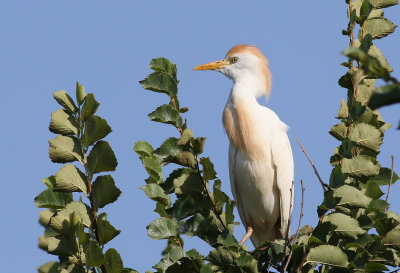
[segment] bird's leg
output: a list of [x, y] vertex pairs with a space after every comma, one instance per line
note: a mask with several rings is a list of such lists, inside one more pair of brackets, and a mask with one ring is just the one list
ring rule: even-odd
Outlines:
[[247, 232], [246, 233], [241, 240], [239, 244], [242, 246], [251, 236], [253, 232], [253, 228], [249, 226], [247, 229]]

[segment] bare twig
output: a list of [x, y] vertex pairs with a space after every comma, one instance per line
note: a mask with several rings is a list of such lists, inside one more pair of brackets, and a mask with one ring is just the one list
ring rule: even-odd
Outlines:
[[[393, 179], [394, 169], [394, 156], [392, 153], [391, 158], [392, 162], [391, 169], [391, 174], [389, 184], [388, 190], [386, 198], [386, 202], [388, 202], [389, 197], [392, 183]], [[385, 210], [386, 212], [388, 209], [388, 207], [386, 207]]]
[[324, 192], [326, 191], [325, 184], [321, 178], [313, 162], [309, 156], [300, 142], [298, 138], [296, 138], [297, 141], [301, 148], [303, 152], [306, 156], [308, 160], [313, 168], [316, 175], [322, 187]]
[[[289, 231], [291, 224], [292, 217], [293, 203], [293, 197], [294, 181], [292, 181], [292, 185], [290, 189], [290, 202], [289, 217], [287, 225], [286, 233], [284, 239], [285, 237], [285, 251], [284, 251], [286, 254], [286, 250], [290, 243], [289, 235]], [[282, 273], [286, 270], [287, 262], [285, 267], [281, 270]], [[290, 253], [288, 256], [288, 261], [290, 260]]]
[[[299, 222], [296, 234], [294, 238], [293, 243], [296, 243], [300, 230], [302, 220], [303, 216], [304, 200], [304, 195], [305, 189], [303, 185], [303, 181], [301, 179], [302, 197], [301, 206], [301, 210], [300, 215]], [[288, 258], [284, 267], [283, 273], [284, 272], [285, 272], [290, 261], [293, 253], [293, 249], [291, 248]]]

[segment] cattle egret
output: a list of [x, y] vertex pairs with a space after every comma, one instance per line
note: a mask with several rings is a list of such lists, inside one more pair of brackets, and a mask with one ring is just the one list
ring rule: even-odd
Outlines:
[[232, 79], [234, 83], [223, 112], [223, 124], [230, 142], [229, 149], [229, 170], [232, 192], [237, 205], [240, 217], [246, 229], [246, 234], [240, 242], [241, 246], [250, 236], [253, 246], [258, 247], [262, 242], [267, 240], [272, 241], [285, 236], [289, 230], [288, 222], [291, 215], [293, 200], [294, 163], [290, 143], [286, 132], [288, 128], [272, 110], [259, 104], [256, 99], [264, 94], [268, 99], [271, 87], [271, 76], [266, 57], [255, 46], [247, 45], [235, 45], [227, 54], [225, 59], [197, 66], [193, 70], [215, 70]]

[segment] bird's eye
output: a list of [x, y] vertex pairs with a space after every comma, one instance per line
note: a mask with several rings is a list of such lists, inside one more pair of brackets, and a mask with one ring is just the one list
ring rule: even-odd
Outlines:
[[231, 57], [230, 59], [230, 63], [233, 64], [237, 62], [238, 60], [238, 58], [236, 57]]

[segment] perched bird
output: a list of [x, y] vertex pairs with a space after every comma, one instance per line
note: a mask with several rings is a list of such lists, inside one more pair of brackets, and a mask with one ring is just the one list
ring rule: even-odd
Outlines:
[[262, 242], [267, 240], [272, 241], [276, 239], [285, 237], [289, 228], [288, 220], [291, 215], [293, 200], [293, 192], [294, 166], [291, 146], [286, 132], [288, 128], [272, 110], [259, 104], [257, 98], [264, 95], [268, 98], [271, 87], [271, 75], [268, 65], [268, 61], [257, 47], [250, 45], [235, 45], [227, 54], [225, 59], [197, 66], [193, 70], [215, 70], [232, 79], [234, 83], [223, 112], [223, 124], [230, 142], [229, 149], [229, 165], [231, 188], [242, 222], [246, 229], [246, 233], [240, 243], [242, 244], [250, 237], [254, 246], [258, 247]]

